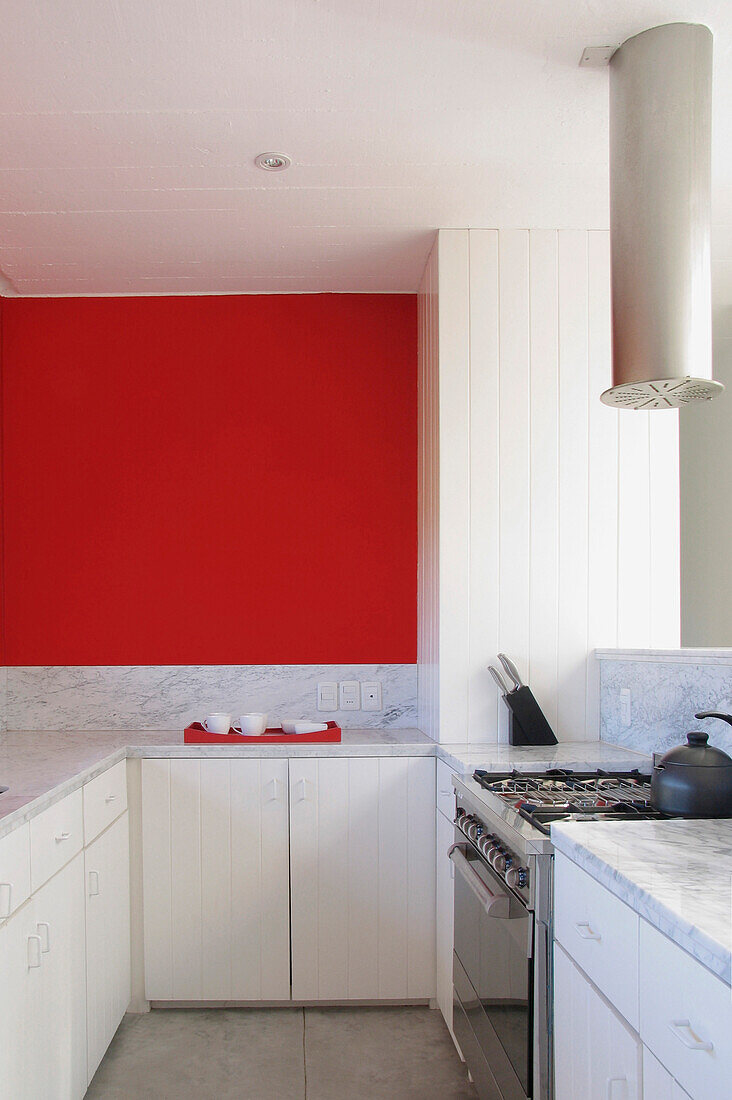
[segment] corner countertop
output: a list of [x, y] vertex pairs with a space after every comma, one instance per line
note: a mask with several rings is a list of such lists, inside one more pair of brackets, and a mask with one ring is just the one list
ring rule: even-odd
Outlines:
[[293, 742], [231, 745], [185, 745], [181, 731], [23, 731], [0, 734], [0, 782], [10, 788], [0, 796], [0, 838], [124, 758], [201, 758], [322, 757], [424, 756], [437, 757], [462, 774], [472, 773], [477, 766], [492, 771], [546, 769], [559, 766], [573, 768], [608, 766], [623, 770], [633, 767], [650, 768], [650, 758], [621, 747], [597, 742], [565, 743], [555, 746], [530, 748], [491, 744], [439, 745], [418, 729], [344, 729], [341, 743], [318, 744]]
[[659, 821], [621, 822], [563, 822], [552, 826], [551, 833], [555, 848], [566, 855], [651, 924], [675, 942], [728, 985], [732, 984], [732, 819], [703, 820], [675, 819]]

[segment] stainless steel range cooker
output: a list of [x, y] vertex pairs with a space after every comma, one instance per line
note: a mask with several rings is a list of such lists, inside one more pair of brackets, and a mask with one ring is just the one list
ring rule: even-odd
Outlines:
[[492, 774], [479, 770], [470, 778], [453, 778], [456, 795], [455, 836], [449, 855], [455, 869], [453, 983], [454, 1003], [453, 1027], [481, 1100], [552, 1100], [552, 848], [549, 829], [552, 821], [607, 819], [626, 820], [661, 816], [650, 807], [650, 778], [637, 772], [624, 773], [551, 771], [539, 773]]

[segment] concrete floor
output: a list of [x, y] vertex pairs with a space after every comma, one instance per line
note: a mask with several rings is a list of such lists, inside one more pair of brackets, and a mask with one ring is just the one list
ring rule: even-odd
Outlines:
[[439, 1012], [420, 1007], [384, 1008], [235, 1009], [166, 1009], [124, 1019], [87, 1092], [87, 1100], [182, 1100], [381, 1100], [475, 1100], [475, 1095]]

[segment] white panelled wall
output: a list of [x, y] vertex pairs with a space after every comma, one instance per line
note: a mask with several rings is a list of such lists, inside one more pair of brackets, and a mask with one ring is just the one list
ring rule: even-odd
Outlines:
[[419, 709], [422, 727], [440, 742], [506, 740], [506, 708], [485, 668], [500, 650], [510, 654], [532, 686], [560, 740], [597, 739], [599, 723], [594, 647], [678, 647], [679, 643], [679, 513], [678, 414], [674, 411], [647, 413], [608, 409], [598, 399], [611, 374], [609, 233], [601, 230], [444, 230], [439, 232], [420, 287]]

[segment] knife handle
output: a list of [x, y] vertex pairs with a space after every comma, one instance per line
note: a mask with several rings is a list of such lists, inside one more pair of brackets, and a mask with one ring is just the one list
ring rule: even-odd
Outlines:
[[510, 679], [513, 683], [516, 689], [524, 686], [516, 665], [504, 654], [500, 652], [497, 656]]

